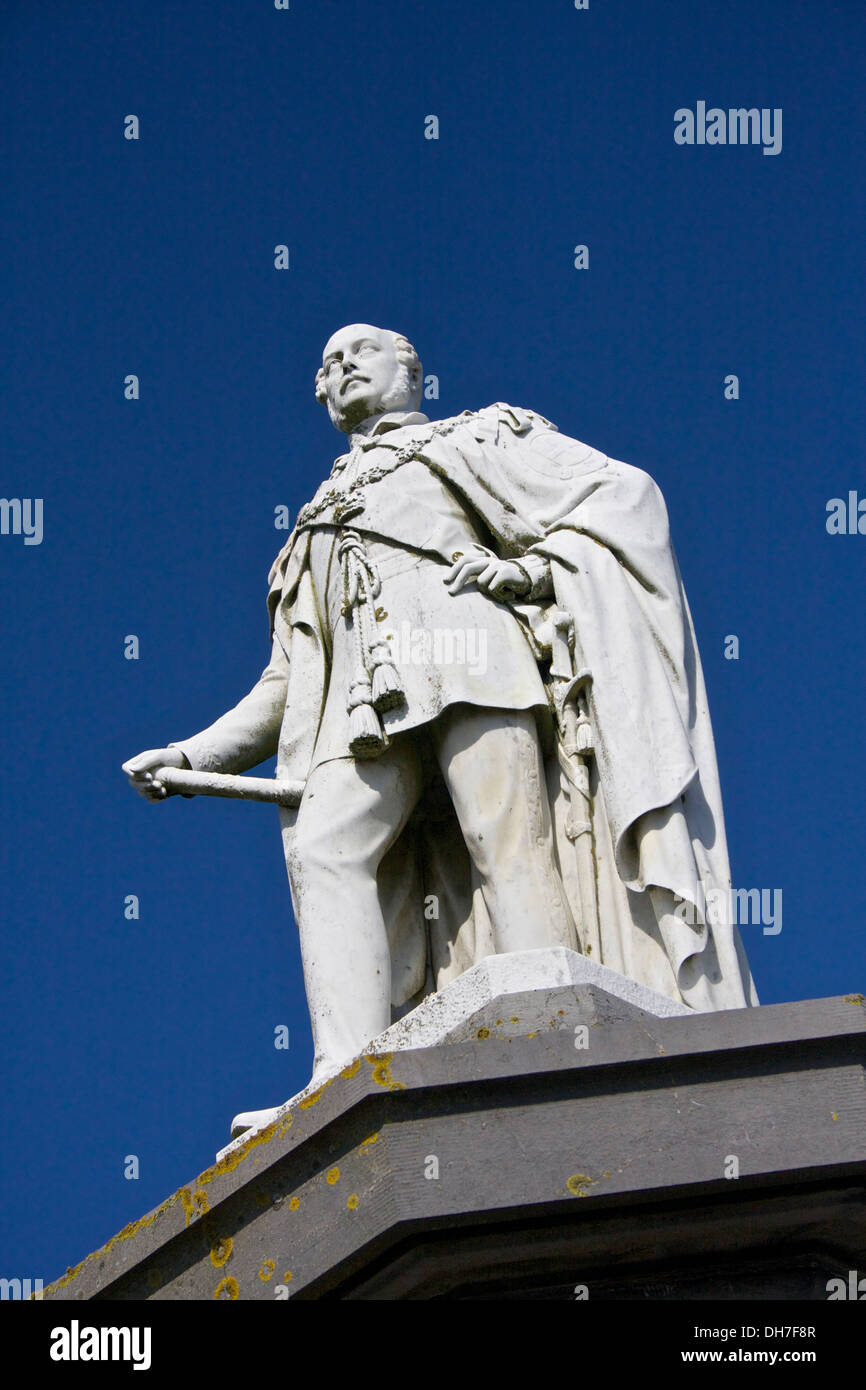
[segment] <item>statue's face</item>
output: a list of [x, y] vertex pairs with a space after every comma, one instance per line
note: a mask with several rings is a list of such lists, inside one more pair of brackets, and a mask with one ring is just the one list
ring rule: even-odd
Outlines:
[[406, 372], [397, 358], [392, 333], [369, 325], [351, 325], [340, 330], [331, 337], [323, 352], [323, 379], [330, 416], [336, 427], [347, 433], [372, 416], [392, 410], [409, 408], [409, 397], [397, 389]]

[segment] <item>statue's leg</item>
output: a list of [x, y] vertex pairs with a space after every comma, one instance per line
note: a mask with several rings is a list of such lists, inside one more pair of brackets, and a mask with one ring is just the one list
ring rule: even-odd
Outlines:
[[449, 707], [432, 726], [436, 753], [470, 854], [480, 877], [482, 893], [492, 924], [497, 951], [501, 953], [575, 944], [574, 926], [555, 859], [554, 842], [541, 750], [532, 711], [492, 710], [461, 704]]
[[359, 761], [345, 757], [317, 765], [308, 781], [291, 838], [288, 862], [315, 1047], [314, 1077], [357, 1054], [391, 1022], [391, 963], [387, 933], [375, 881], [381, 859], [403, 830], [423, 788], [419, 756], [411, 735], [397, 736], [381, 758]]

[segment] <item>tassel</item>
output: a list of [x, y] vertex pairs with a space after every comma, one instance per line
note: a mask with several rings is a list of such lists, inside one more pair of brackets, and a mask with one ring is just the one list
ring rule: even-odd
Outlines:
[[592, 727], [590, 722], [585, 714], [581, 713], [578, 718], [576, 730], [576, 752], [582, 756], [594, 753]]
[[405, 696], [400, 684], [396, 670], [390, 661], [383, 659], [375, 668], [373, 672], [372, 689], [372, 704], [379, 713], [398, 708], [405, 703]]
[[373, 758], [382, 753], [387, 746], [387, 740], [376, 712], [370, 704], [360, 702], [352, 709], [350, 717], [350, 733], [349, 750], [357, 758]]

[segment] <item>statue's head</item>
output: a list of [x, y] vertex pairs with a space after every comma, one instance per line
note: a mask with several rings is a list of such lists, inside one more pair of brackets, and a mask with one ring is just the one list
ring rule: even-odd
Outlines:
[[324, 349], [322, 365], [316, 376], [316, 399], [327, 406], [332, 423], [342, 432], [349, 433], [367, 419], [393, 411], [417, 409], [422, 399], [423, 369], [415, 350], [405, 337], [392, 331], [361, 323], [342, 328], [330, 338]]

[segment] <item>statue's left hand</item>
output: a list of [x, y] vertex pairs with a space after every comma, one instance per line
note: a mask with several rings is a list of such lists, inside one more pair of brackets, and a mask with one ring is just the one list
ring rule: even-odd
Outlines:
[[445, 577], [445, 584], [451, 594], [455, 594], [468, 583], [474, 580], [482, 591], [494, 598], [508, 603], [529, 592], [531, 585], [523, 568], [509, 560], [501, 559], [489, 552], [483, 555], [459, 556]]

